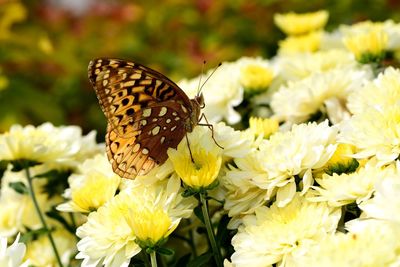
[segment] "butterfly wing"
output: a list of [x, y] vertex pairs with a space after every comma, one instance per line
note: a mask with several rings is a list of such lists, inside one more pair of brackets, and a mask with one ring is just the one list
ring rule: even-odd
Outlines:
[[108, 129], [106, 138], [107, 148], [107, 154], [115, 172], [122, 177], [129, 178], [134, 178], [138, 175], [143, 175], [147, 173], [154, 167], [165, 162], [167, 158], [167, 151], [169, 147], [176, 148], [186, 133], [185, 129], [184, 122], [181, 118], [182, 115], [174, 102], [170, 101], [166, 101], [161, 104], [150, 106], [154, 116], [141, 119], [142, 125], [137, 136], [128, 138], [122, 137], [108, 125]]
[[158, 164], [162, 164], [167, 158], [167, 148], [176, 147], [186, 133], [184, 121], [189, 117], [191, 110], [190, 100], [178, 86], [162, 74], [137, 63], [111, 59], [98, 59], [90, 62], [88, 70], [89, 79], [95, 89], [102, 109], [108, 120], [106, 140], [107, 146], [107, 154], [115, 172], [123, 177], [130, 178], [145, 174]]

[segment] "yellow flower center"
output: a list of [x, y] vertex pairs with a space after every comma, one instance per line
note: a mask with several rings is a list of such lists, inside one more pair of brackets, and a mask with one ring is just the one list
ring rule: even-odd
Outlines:
[[346, 144], [339, 144], [336, 149], [334, 153], [327, 163], [325, 164], [323, 168], [315, 172], [315, 177], [320, 177], [324, 173], [331, 175], [334, 173], [340, 174], [343, 173], [349, 173], [355, 171], [359, 164], [352, 156], [355, 152], [356, 148], [352, 145]]
[[[114, 196], [119, 184], [119, 180], [117, 176], [114, 178], [106, 178], [101, 175], [97, 175], [93, 173], [94, 174], [88, 174], [85, 178], [85, 182], [81, 184], [81, 186], [72, 189], [71, 196], [73, 204], [77, 206], [84, 211], [89, 212], [95, 210], [106, 202]], [[93, 190], [94, 187], [97, 190]]]
[[388, 41], [388, 37], [387, 33], [383, 31], [380, 27], [375, 27], [368, 32], [360, 34], [354, 36], [344, 37], [343, 41], [346, 47], [355, 55], [356, 59], [362, 63], [366, 63], [378, 60], [383, 59], [386, 48], [387, 50]]
[[166, 237], [170, 233], [171, 221], [167, 213], [160, 208], [152, 207], [153, 208], [145, 207], [135, 207], [131, 210], [129, 218], [127, 221], [131, 228], [134, 234], [140, 242], [145, 243], [150, 246], [154, 245]]
[[264, 118], [259, 118], [251, 117], [249, 121], [250, 127], [251, 130], [258, 136], [262, 136], [265, 138], [267, 138], [278, 130], [279, 126], [279, 122], [275, 119], [269, 118], [262, 119]]
[[204, 188], [208, 186], [215, 181], [220, 169], [222, 161], [221, 157], [215, 154], [201, 149], [192, 151], [195, 163], [192, 162], [190, 156], [189, 158], [186, 151], [182, 151], [171, 149], [167, 152], [174, 166], [175, 171], [181, 178], [184, 183], [190, 187], [198, 189]]
[[273, 73], [271, 70], [261, 66], [253, 64], [249, 64], [241, 69], [241, 74], [240, 79], [241, 83], [246, 89], [257, 90], [267, 88], [270, 84], [273, 78]]

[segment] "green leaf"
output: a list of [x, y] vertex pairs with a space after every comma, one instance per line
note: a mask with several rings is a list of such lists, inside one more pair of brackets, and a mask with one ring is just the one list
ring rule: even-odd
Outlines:
[[174, 254], [175, 253], [174, 250], [166, 248], [160, 247], [155, 251], [160, 254], [169, 256]]
[[22, 182], [11, 182], [10, 184], [9, 182], [9, 187], [11, 187], [15, 191], [20, 194], [29, 194], [29, 191], [26, 185]]
[[197, 257], [191, 261], [187, 264], [187, 267], [199, 267], [203, 266], [209, 262], [213, 255], [212, 252], [207, 252]]

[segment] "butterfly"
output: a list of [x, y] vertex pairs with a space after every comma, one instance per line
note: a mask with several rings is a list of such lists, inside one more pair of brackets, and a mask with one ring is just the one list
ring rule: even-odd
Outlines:
[[[205, 107], [203, 95], [199, 93], [191, 100], [178, 85], [162, 74], [140, 64], [124, 60], [99, 58], [91, 61], [88, 67], [88, 76], [91, 83], [94, 88], [102, 110], [108, 121], [106, 137], [106, 149], [108, 158], [115, 173], [122, 177], [133, 179], [138, 175], [145, 175], [156, 166], [165, 162], [168, 157], [167, 152], [168, 148], [176, 148], [187, 133], [192, 131], [202, 118], [201, 109]], [[208, 122], [205, 126], [212, 127]]]

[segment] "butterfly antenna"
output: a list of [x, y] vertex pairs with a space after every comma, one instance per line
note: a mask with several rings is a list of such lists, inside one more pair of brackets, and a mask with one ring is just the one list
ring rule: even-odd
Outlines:
[[201, 86], [198, 92], [198, 94], [199, 94], [204, 86], [211, 77], [215, 72], [222, 64], [221, 61], [216, 68], [215, 66], [215, 68], [212, 72], [207, 78]]
[[202, 66], [200, 78], [199, 77], [198, 90], [197, 95], [201, 94], [200, 93], [201, 87], [200, 88], [201, 83], [201, 79], [203, 75], [204, 69], [204, 67], [206, 63], [206, 62], [204, 59]]

